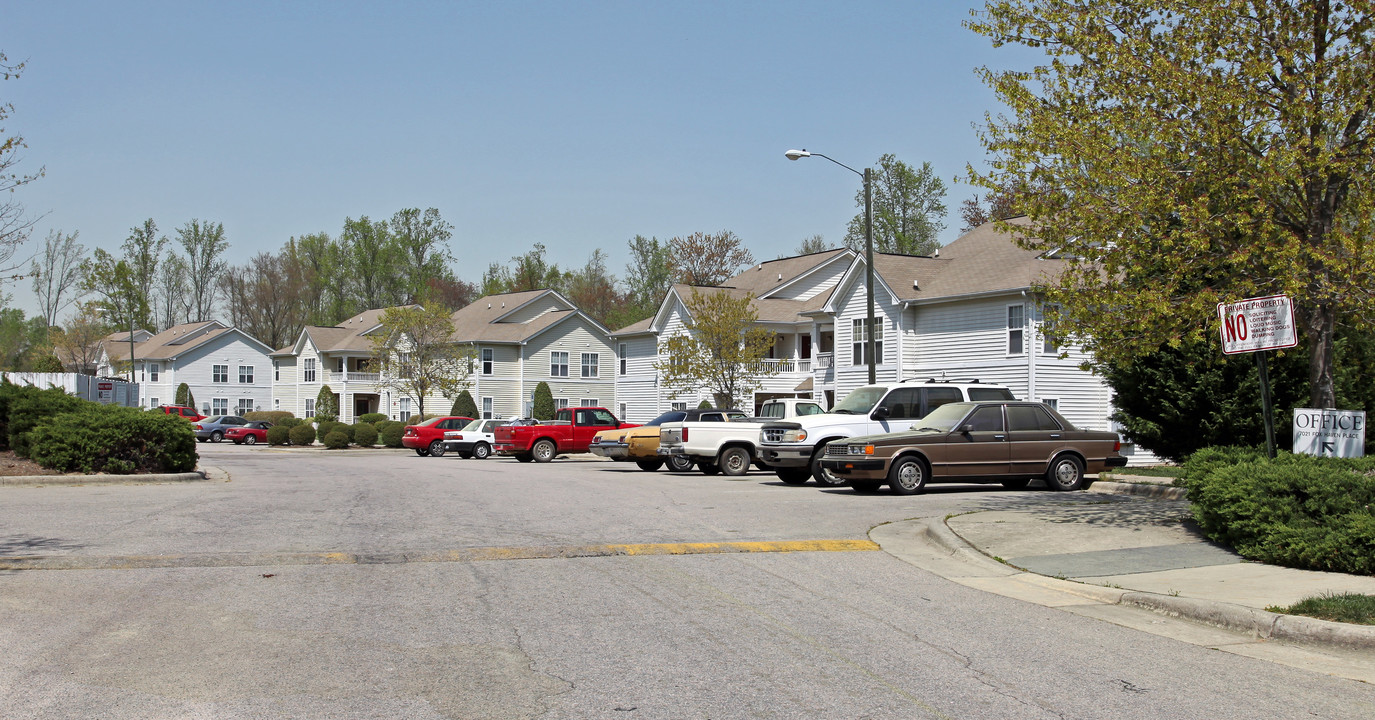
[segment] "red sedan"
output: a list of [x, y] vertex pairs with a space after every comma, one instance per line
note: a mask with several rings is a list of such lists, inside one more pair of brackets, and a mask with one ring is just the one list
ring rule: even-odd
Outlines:
[[460, 430], [473, 420], [473, 418], [458, 416], [444, 416], [430, 419], [419, 424], [406, 426], [401, 440], [404, 447], [413, 449], [420, 456], [442, 457], [445, 453], [444, 432], [450, 430]]
[[273, 425], [265, 421], [250, 421], [246, 425], [231, 427], [225, 431], [224, 437], [232, 441], [236, 444], [246, 444], [251, 445], [267, 441], [267, 431]]

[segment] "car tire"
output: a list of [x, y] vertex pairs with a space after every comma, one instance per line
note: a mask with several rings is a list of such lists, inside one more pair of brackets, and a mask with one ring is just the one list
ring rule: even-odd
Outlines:
[[745, 447], [729, 447], [722, 451], [719, 456], [716, 464], [725, 476], [737, 477], [745, 475], [751, 467], [751, 458], [750, 453]]
[[219, 443], [223, 440], [224, 434], [220, 431], [213, 431], [210, 437], [210, 441], [214, 443]]
[[672, 472], [687, 472], [692, 470], [695, 462], [689, 457], [682, 455], [674, 455], [668, 457], [667, 464], [668, 470]]
[[472, 452], [466, 451], [458, 451], [457, 454], [462, 459], [469, 459], [473, 456]]
[[811, 479], [811, 470], [807, 467], [779, 467], [775, 469], [775, 473], [783, 483], [790, 485], [803, 485]]
[[817, 484], [824, 487], [835, 487], [844, 485], [846, 481], [842, 478], [838, 477], [822, 467], [822, 460], [825, 454], [825, 447], [824, 445], [815, 449], [810, 464], [810, 474], [812, 478], [816, 480]]
[[1023, 490], [1029, 485], [1030, 479], [1025, 478], [1021, 479], [1004, 480], [1000, 483], [1007, 489], [1012, 490]]
[[712, 476], [717, 475], [721, 473], [721, 468], [714, 464], [702, 462], [698, 462], [697, 466], [701, 473], [705, 475]]
[[514, 456], [517, 461], [523, 463], [527, 463], [532, 462], [534, 458], [531, 454], [527, 453], [522, 453]]
[[435, 440], [428, 446], [428, 454], [432, 457], [438, 458], [444, 456], [446, 449], [442, 440]]
[[485, 442], [479, 442], [474, 447], [472, 453], [473, 457], [480, 460], [487, 459], [491, 454], [491, 450], [490, 445]]
[[1061, 455], [1053, 460], [1045, 475], [1045, 482], [1049, 489], [1059, 491], [1071, 491], [1080, 490], [1084, 485], [1084, 467], [1079, 458], [1073, 455]]
[[888, 477], [888, 483], [893, 494], [900, 495], [910, 495], [915, 494], [923, 490], [926, 484], [928, 472], [922, 459], [912, 455], [907, 455], [899, 458], [893, 462]]
[[557, 453], [557, 448], [553, 441], [544, 439], [536, 442], [532, 447], [532, 455], [535, 461], [541, 463], [547, 463], [552, 461], [555, 457]]
[[878, 491], [882, 484], [880, 481], [868, 480], [851, 479], [846, 482], [856, 493], [873, 493]]
[[422, 457], [426, 456], [430, 453], [427, 448], [415, 448], [414, 450], [418, 456]]
[[656, 459], [654, 460], [640, 460], [636, 461], [636, 464], [641, 470], [651, 472], [659, 470], [664, 465], [664, 461]]
[[243, 443], [250, 445], [254, 445], [257, 441], [255, 435], [250, 434], [243, 439]]

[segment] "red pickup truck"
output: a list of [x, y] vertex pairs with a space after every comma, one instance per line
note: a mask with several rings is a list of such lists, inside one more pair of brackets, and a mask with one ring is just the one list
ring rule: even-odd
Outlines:
[[611, 428], [630, 428], [638, 425], [620, 422], [608, 409], [597, 407], [579, 407], [557, 410], [554, 421], [546, 421], [536, 425], [506, 425], [495, 428], [493, 450], [499, 455], [514, 456], [519, 462], [549, 462], [562, 453], [581, 453], [588, 452], [590, 442], [598, 432]]

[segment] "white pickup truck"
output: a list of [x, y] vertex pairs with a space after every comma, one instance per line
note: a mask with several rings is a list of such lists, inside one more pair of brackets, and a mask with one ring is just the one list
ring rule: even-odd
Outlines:
[[694, 461], [701, 472], [710, 475], [721, 473], [731, 476], [744, 475], [752, 463], [764, 468], [755, 450], [762, 427], [767, 422], [824, 413], [820, 405], [811, 400], [788, 398], [768, 401], [760, 408], [760, 416], [752, 418], [737, 410], [725, 411], [724, 417], [711, 421], [707, 419], [691, 422], [664, 423], [660, 429], [660, 442], [658, 452], [661, 456], [686, 456]]
[[810, 477], [825, 486], [842, 485], [846, 482], [820, 467], [826, 444], [838, 439], [906, 430], [933, 409], [949, 402], [1004, 400], [1015, 400], [1008, 388], [977, 381], [946, 381], [911, 379], [888, 384], [860, 386], [827, 413], [765, 423], [761, 426], [757, 447], [758, 459], [774, 470], [782, 481], [789, 484], [805, 484]]

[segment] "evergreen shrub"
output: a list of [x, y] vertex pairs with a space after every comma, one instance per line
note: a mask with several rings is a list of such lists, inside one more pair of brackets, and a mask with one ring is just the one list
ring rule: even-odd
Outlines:
[[284, 419], [295, 417], [290, 411], [253, 411], [244, 414], [245, 419], [252, 421], [267, 421], [275, 425], [281, 424]]
[[307, 423], [302, 423], [289, 429], [289, 438], [292, 445], [308, 446], [314, 443], [316, 436], [316, 432], [314, 427]]
[[56, 415], [31, 430], [32, 459], [42, 465], [62, 472], [105, 473], [126, 474], [137, 473], [186, 472], [194, 470], [197, 462], [194, 434], [189, 424], [177, 416], [146, 413], [137, 409], [89, 403], [79, 410]]
[[284, 446], [290, 444], [290, 435], [289, 437], [290, 428], [284, 425], [278, 424], [268, 429], [267, 438], [269, 445], [278, 446]]
[[402, 447], [402, 438], [404, 433], [405, 423], [394, 421], [388, 421], [380, 424], [379, 429], [379, 440], [385, 446], [391, 448], [398, 448]]
[[532, 414], [535, 419], [542, 420], [552, 420], [555, 415], [555, 406], [551, 390], [547, 382], [542, 381], [537, 384], [533, 394], [532, 407]]
[[333, 392], [329, 385], [322, 385], [316, 399], [316, 422], [333, 421], [337, 420], [338, 412], [338, 398]]
[[362, 422], [353, 426], [354, 433], [353, 438], [354, 443], [362, 447], [372, 447], [377, 443], [378, 437], [378, 432], [376, 428], [373, 424]]
[[1195, 519], [1210, 539], [1229, 545], [1244, 557], [1262, 562], [1305, 569], [1375, 576], [1375, 472], [1375, 458], [1341, 459], [1283, 453], [1273, 461], [1249, 448], [1201, 449], [1190, 458], [1178, 483], [1187, 489]]
[[332, 449], [340, 449], [347, 448], [349, 441], [347, 434], [338, 428], [346, 427], [348, 426], [336, 426], [336, 429], [334, 429], [323, 437], [322, 444], [326, 447]]
[[365, 423], [374, 424], [387, 420], [387, 416], [382, 413], [365, 413], [358, 418], [359, 422]]
[[469, 391], [465, 389], [458, 396], [455, 400], [450, 412], [451, 415], [478, 418], [478, 409], [474, 400]]
[[306, 420], [302, 418], [292, 417], [287, 417], [274, 424], [276, 425], [290, 429], [299, 425], [306, 424]]
[[316, 424], [317, 436], [321, 438], [333, 431], [339, 423], [332, 420], [321, 420]]
[[[20, 457], [30, 457], [32, 431], [40, 424], [49, 420], [60, 414], [80, 411], [89, 408], [98, 406], [100, 404], [69, 395], [60, 388], [51, 388], [40, 390], [33, 388], [28, 391], [22, 391], [12, 397], [8, 405], [8, 446]], [[184, 423], [180, 418], [174, 418]]]

